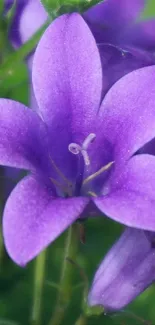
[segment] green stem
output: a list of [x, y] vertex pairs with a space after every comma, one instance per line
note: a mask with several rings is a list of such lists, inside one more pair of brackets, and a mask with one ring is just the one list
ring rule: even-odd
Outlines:
[[[0, 203], [0, 271], [4, 270], [3, 269], [4, 262], [3, 259], [5, 254], [4, 245], [3, 237], [2, 228], [2, 219], [3, 203], [3, 196]], [[3, 189], [3, 183], [1, 179], [1, 185], [2, 187], [0, 189], [1, 195], [2, 197]]]
[[87, 319], [84, 315], [80, 315], [80, 317], [76, 320], [75, 325], [86, 325], [87, 323]]
[[4, 246], [2, 232], [2, 226], [0, 226], [0, 266], [2, 271], [3, 264], [4, 250]]
[[33, 304], [31, 322], [33, 325], [37, 325], [41, 324], [41, 313], [42, 295], [44, 283], [45, 268], [46, 260], [46, 250], [44, 250], [36, 259], [35, 263], [34, 282]]
[[4, 14], [3, 13], [4, 7], [4, 0], [1, 0], [0, 3], [0, 15]]
[[59, 287], [60, 287], [57, 298], [57, 301], [55, 309], [51, 319], [49, 323], [49, 325], [60, 325], [64, 317], [65, 312], [70, 300], [72, 293], [72, 289], [73, 289], [72, 285], [72, 281], [74, 269], [73, 266], [67, 259], [68, 257], [70, 260], [74, 260], [77, 252], [78, 241], [77, 230], [77, 225], [75, 224], [71, 226], [67, 232], [67, 236], [66, 238], [64, 254], [61, 274]]

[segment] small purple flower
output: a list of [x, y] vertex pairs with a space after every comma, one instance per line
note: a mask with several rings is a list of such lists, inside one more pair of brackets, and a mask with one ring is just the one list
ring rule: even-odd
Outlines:
[[[26, 4], [27, 0], [17, 0], [16, 3], [16, 10], [11, 26], [9, 36], [9, 38], [11, 42], [14, 47], [17, 47], [21, 45], [21, 41], [19, 31], [19, 23], [20, 17], [23, 11]], [[4, 16], [9, 9], [13, 6], [14, 2], [13, 0], [4, 0]]]
[[100, 265], [95, 275], [92, 286], [89, 293], [88, 302], [91, 306], [96, 305], [102, 305], [106, 313], [109, 312], [113, 312], [122, 309], [134, 299], [150, 285], [155, 279], [155, 234], [148, 232], [148, 233], [138, 229], [127, 228], [119, 239], [109, 251]]
[[30, 172], [28, 176], [19, 182], [9, 197], [4, 210], [3, 223], [3, 231], [5, 244], [9, 254], [16, 263], [23, 265], [34, 257], [83, 214], [90, 203], [95, 205], [100, 211], [113, 219], [129, 226], [151, 230], [155, 230], [154, 210], [155, 206], [155, 157], [150, 155], [141, 155], [133, 156], [143, 145], [155, 137], [155, 66], [140, 69], [123, 77], [112, 87], [101, 104], [102, 85], [104, 81], [101, 65], [99, 52], [94, 38], [87, 25], [79, 14], [64, 15], [55, 20], [45, 32], [39, 43], [34, 57], [33, 68], [33, 85], [39, 109], [36, 113], [19, 103], [4, 99], [0, 99], [0, 164], [24, 169]]
[[[21, 46], [24, 43], [39, 29], [46, 20], [47, 18], [47, 14], [43, 6], [40, 2], [39, 0], [17, 0], [15, 17], [14, 17], [10, 32], [10, 38], [13, 44], [17, 47]], [[5, 0], [5, 12], [13, 5], [14, 1], [12, 0]]]
[[[47, 19], [48, 15], [43, 6], [39, 0], [17, 0], [16, 12], [12, 25], [10, 29], [10, 40], [15, 47], [19, 47], [30, 39], [45, 22]], [[34, 107], [37, 108], [37, 106], [35, 98], [32, 87], [30, 89], [30, 106], [34, 108]], [[29, 69], [30, 77], [30, 86], [31, 84], [32, 65], [33, 57], [33, 52], [31, 56], [30, 54], [27, 60], [27, 64]], [[5, 9], [8, 10], [13, 3], [13, 0], [5, 0]]]
[[143, 21], [140, 16], [144, 9], [145, 1], [143, 0], [106, 0], [96, 5], [85, 12], [83, 16], [95, 37], [96, 41], [98, 45], [102, 61], [103, 70], [106, 77], [106, 82], [103, 86], [103, 96], [111, 86], [111, 85], [124, 75], [136, 69], [154, 64], [155, 60], [154, 52], [155, 48], [155, 36], [153, 32], [155, 25], [155, 19], [150, 19]]
[[40, 1], [36, 0], [27, 0], [26, 3], [20, 16], [19, 23], [19, 29], [18, 29], [20, 36], [21, 43], [24, 43], [30, 39], [35, 32], [44, 24], [47, 19], [48, 15]]
[[[17, 29], [20, 41], [20, 44], [23, 44], [29, 40], [42, 25], [46, 22], [48, 15], [40, 1], [41, 0], [28, 0], [23, 7], [23, 9], [21, 13], [20, 14], [18, 22], [18, 29]], [[27, 65], [29, 70], [30, 82], [30, 105], [33, 109], [37, 109], [37, 105], [32, 85], [32, 68], [33, 56], [34, 52], [30, 54], [27, 60]]]

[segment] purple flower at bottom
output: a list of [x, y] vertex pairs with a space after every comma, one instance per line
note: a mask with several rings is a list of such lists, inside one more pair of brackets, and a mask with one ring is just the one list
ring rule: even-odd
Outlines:
[[46, 30], [39, 43], [34, 56], [33, 69], [33, 85], [40, 113], [31, 110], [20, 103], [4, 99], [0, 99], [0, 164], [24, 169], [31, 172], [15, 188], [10, 195], [6, 204], [3, 217], [3, 231], [6, 248], [13, 260], [20, 265], [24, 265], [34, 257], [83, 214], [89, 204], [94, 204], [100, 211], [113, 219], [129, 226], [151, 230], [155, 230], [154, 212], [155, 204], [155, 157], [147, 154], [133, 156], [143, 145], [155, 137], [155, 66], [139, 69], [127, 75], [118, 81], [110, 90], [101, 104], [102, 82], [103, 78], [99, 52], [94, 38], [87, 25], [79, 14], [74, 13], [69, 15], [64, 15], [55, 20]]
[[96, 305], [103, 305], [105, 312], [113, 312], [122, 309], [134, 299], [152, 283], [155, 279], [155, 244], [154, 246], [155, 234], [148, 232], [149, 233], [137, 229], [127, 228], [119, 239], [110, 250], [101, 263], [95, 275], [88, 297], [88, 302], [91, 306]]

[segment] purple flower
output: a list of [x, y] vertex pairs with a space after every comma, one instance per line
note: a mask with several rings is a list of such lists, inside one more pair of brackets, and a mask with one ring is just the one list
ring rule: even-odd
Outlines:
[[103, 43], [107, 42], [122, 47], [126, 46], [133, 45], [137, 48], [137, 47], [148, 50], [155, 50], [155, 37], [153, 33], [155, 19], [142, 20], [141, 15], [143, 13], [146, 2], [145, 0], [131, 0], [130, 2], [127, 0], [106, 0], [99, 4], [92, 7], [84, 14], [85, 19], [87, 20], [91, 27], [92, 31], [98, 43]]
[[154, 64], [155, 60], [154, 52], [155, 48], [155, 37], [154, 33], [155, 19], [150, 19], [144, 21], [140, 20], [140, 16], [144, 9], [145, 1], [143, 0], [106, 0], [91, 8], [83, 15], [90, 28], [93, 33], [99, 48], [104, 72], [106, 76], [106, 82], [103, 87], [103, 96], [111, 86], [111, 85], [124, 75], [136, 69], [146, 66]]
[[[19, 31], [19, 23], [20, 17], [22, 13], [27, 2], [27, 0], [17, 0], [16, 5], [16, 9], [15, 16], [14, 16], [9, 35], [9, 38], [11, 42], [14, 47], [17, 47], [21, 45], [21, 41]], [[13, 0], [4, 0], [4, 15], [12, 6], [14, 2]]]
[[89, 293], [88, 302], [91, 306], [96, 305], [102, 305], [107, 313], [119, 310], [123, 308], [139, 295], [143, 291], [155, 280], [155, 248], [154, 244], [155, 234], [149, 232], [149, 233], [137, 229], [127, 228], [119, 239], [107, 254], [101, 263], [95, 275], [92, 286]]
[[[10, 39], [12, 43], [15, 47], [19, 47], [20, 46], [29, 40], [33, 35], [45, 22], [48, 16], [43, 6], [39, 0], [18, 0], [17, 3], [16, 13], [11, 27], [10, 34]], [[30, 106], [34, 108], [37, 108], [37, 106], [35, 98], [32, 87], [30, 89]], [[33, 59], [33, 55], [30, 55], [27, 61], [28, 66], [30, 75], [30, 84], [31, 86], [32, 63]], [[13, 4], [13, 0], [5, 0], [5, 4], [6, 10]]]
[[[47, 14], [40, 2], [39, 0], [17, 0], [15, 17], [14, 17], [10, 32], [10, 38], [13, 44], [17, 47], [24, 43], [40, 28], [47, 18]], [[5, 11], [7, 11], [13, 4], [13, 0], [5, 0]]]
[[28, 0], [20, 17], [19, 26], [19, 31], [22, 44], [23, 43], [24, 43], [29, 39], [32, 37], [32, 36], [45, 22], [48, 16], [48, 15], [40, 1], [36, 0]]
[[111, 218], [129, 226], [151, 230], [155, 230], [154, 212], [155, 204], [155, 181], [154, 177], [155, 163], [155, 157], [150, 155], [141, 155], [133, 156], [141, 147], [155, 137], [155, 76], [155, 66], [139, 69], [119, 80], [110, 90], [100, 104], [103, 78], [99, 52], [94, 38], [87, 25], [79, 14], [64, 15], [55, 20], [45, 32], [39, 43], [34, 57], [33, 70], [33, 85], [39, 108], [39, 113], [31, 110], [19, 103], [4, 99], [0, 99], [0, 164], [24, 169], [30, 172], [28, 176], [19, 182], [9, 197], [4, 210], [3, 223], [3, 230], [6, 247], [13, 260], [22, 265], [28, 262], [65, 230], [69, 226], [81, 216], [90, 203], [94, 205]]
[[[39, 0], [17, 0], [15, 18], [14, 16], [13, 22], [10, 28], [10, 41], [14, 47], [18, 48], [24, 43], [30, 39], [33, 35], [43, 24], [47, 18], [47, 14]], [[6, 182], [4, 182], [4, 190], [5, 196], [9, 196], [8, 195], [19, 179], [21, 175], [20, 171], [13, 168], [5, 168], [4, 172], [5, 174]], [[32, 86], [32, 70], [33, 52], [28, 58], [26, 62], [29, 70], [30, 80], [30, 92], [29, 99], [30, 107], [37, 110], [37, 105]], [[10, 9], [13, 4], [14, 0], [5, 0], [5, 13]]]

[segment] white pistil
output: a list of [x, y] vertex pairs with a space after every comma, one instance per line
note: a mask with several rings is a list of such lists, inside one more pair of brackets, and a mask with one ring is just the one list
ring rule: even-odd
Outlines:
[[84, 160], [85, 165], [88, 166], [90, 165], [90, 160], [88, 154], [86, 150], [82, 149], [81, 152], [82, 155]]
[[86, 138], [84, 141], [82, 145], [82, 149], [85, 150], [87, 150], [90, 144], [95, 140], [96, 136], [96, 134], [92, 133], [90, 133]]
[[70, 143], [68, 147], [69, 150], [72, 154], [76, 155], [80, 153], [81, 151], [81, 146], [75, 143]]
[[93, 133], [90, 133], [86, 138], [82, 144], [81, 146], [78, 144], [74, 143], [70, 143], [68, 147], [69, 150], [72, 154], [77, 155], [80, 153], [82, 154], [84, 161], [85, 165], [88, 166], [90, 165], [90, 161], [89, 156], [87, 150], [89, 146], [94, 140], [96, 137], [97, 136]]

